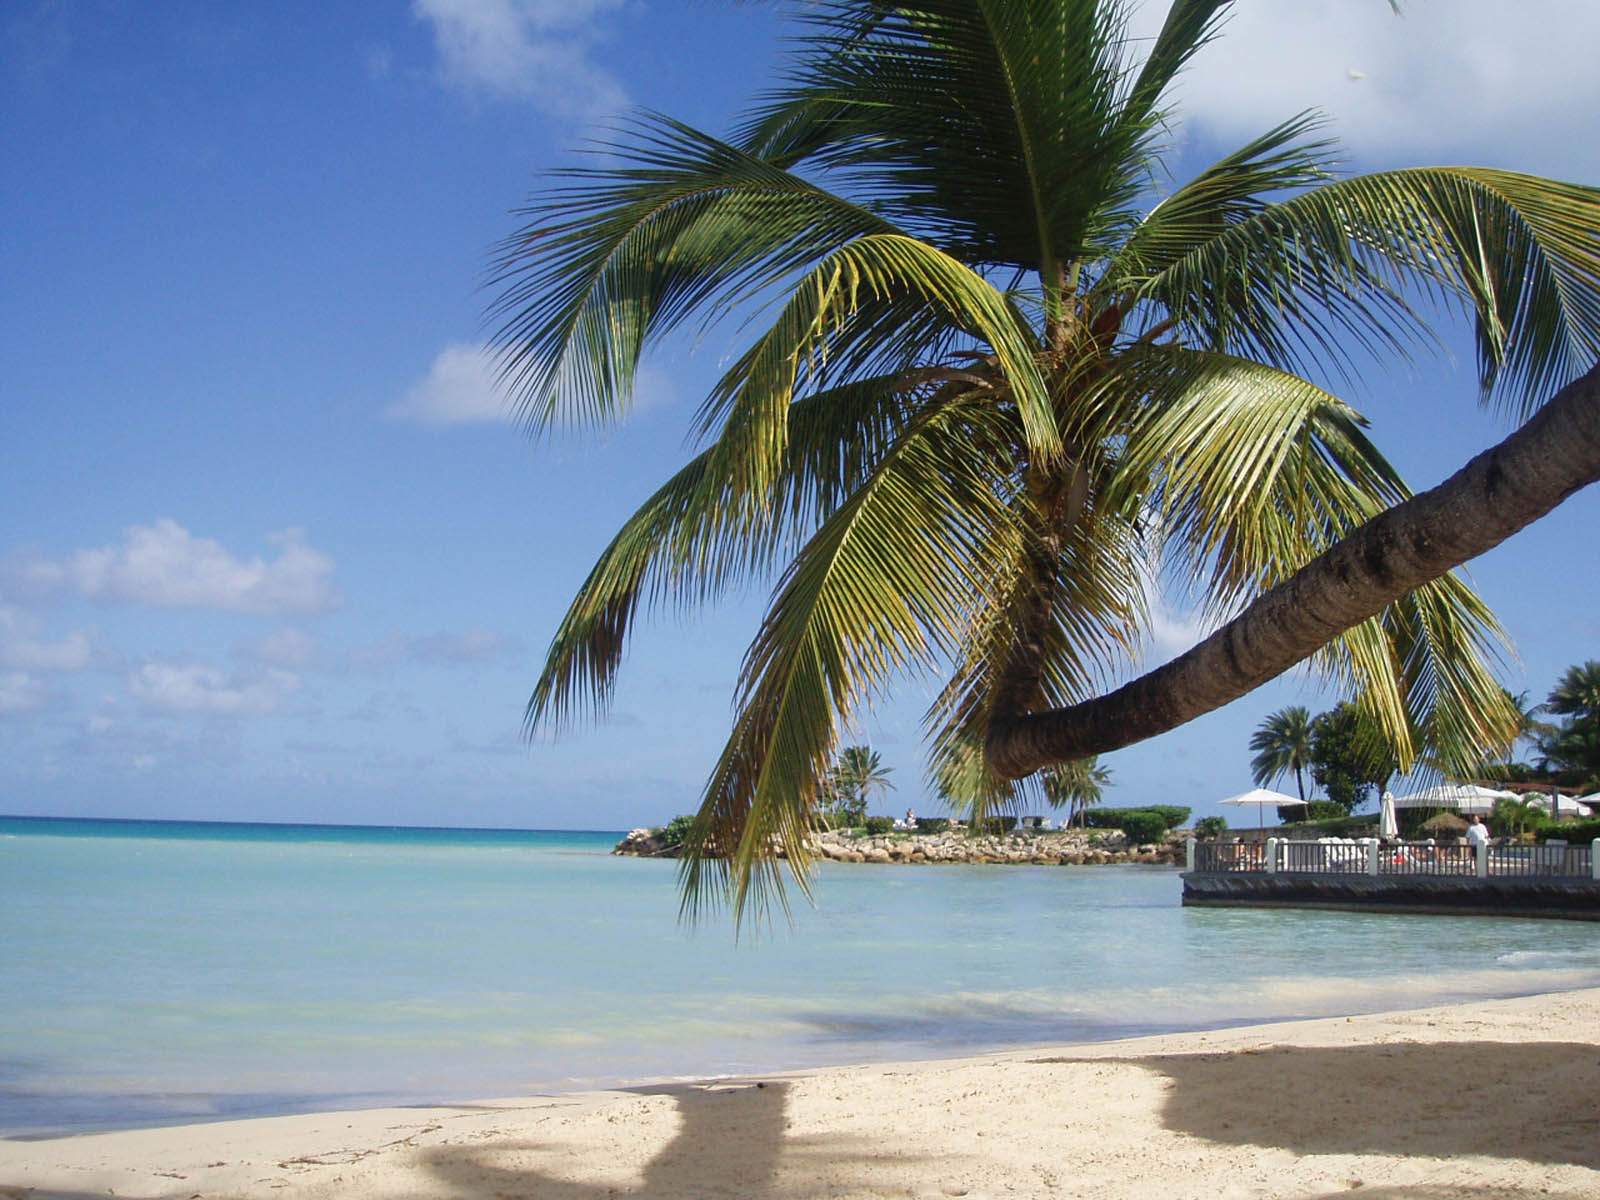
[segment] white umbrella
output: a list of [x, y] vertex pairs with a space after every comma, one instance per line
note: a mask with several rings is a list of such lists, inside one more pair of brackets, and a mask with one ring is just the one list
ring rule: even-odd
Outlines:
[[1258, 811], [1258, 825], [1264, 825], [1264, 811], [1267, 807], [1302, 806], [1308, 802], [1270, 789], [1256, 788], [1249, 791], [1218, 801], [1221, 805], [1239, 807], [1256, 807]]
[[1381, 795], [1380, 806], [1380, 812], [1379, 833], [1381, 838], [1390, 839], [1398, 837], [1398, 824], [1395, 810], [1396, 806], [1395, 796], [1391, 792], [1386, 791]]
[[1496, 801], [1503, 799], [1519, 799], [1514, 793], [1493, 790], [1470, 784], [1445, 783], [1394, 799], [1395, 808], [1447, 808], [1468, 813], [1487, 814], [1492, 812]]
[[1596, 807], [1600, 805], [1600, 793], [1592, 793], [1585, 796], [1576, 798], [1561, 796], [1558, 802], [1558, 812], [1560, 816], [1592, 817]]

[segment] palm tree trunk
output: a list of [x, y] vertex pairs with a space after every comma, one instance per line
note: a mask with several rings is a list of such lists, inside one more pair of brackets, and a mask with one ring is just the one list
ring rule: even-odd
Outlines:
[[1029, 513], [1028, 548], [1025, 552], [1012, 645], [996, 691], [992, 711], [1000, 720], [1024, 716], [1037, 701], [1043, 669], [1049, 657], [1048, 646], [1059, 588], [1062, 548], [1084, 511], [1088, 495], [1088, 473], [1081, 461], [1067, 465], [1059, 476], [1047, 479], [1030, 479], [1033, 505]]
[[1599, 366], [1561, 390], [1526, 424], [1441, 484], [1378, 516], [1258, 599], [1238, 617], [1186, 653], [1109, 694], [1074, 706], [993, 721], [985, 747], [990, 767], [1005, 778], [1021, 778], [1045, 765], [1113, 750], [1165, 732], [1236, 699], [1293, 666], [1339, 635], [1410, 591], [1494, 547], [1600, 477], [1600, 370]]

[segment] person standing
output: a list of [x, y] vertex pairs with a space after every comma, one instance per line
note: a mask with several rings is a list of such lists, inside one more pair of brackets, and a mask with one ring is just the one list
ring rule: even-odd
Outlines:
[[1475, 850], [1479, 846], [1488, 844], [1490, 833], [1477, 814], [1471, 814], [1470, 824], [1466, 832], [1466, 839], [1469, 845]]

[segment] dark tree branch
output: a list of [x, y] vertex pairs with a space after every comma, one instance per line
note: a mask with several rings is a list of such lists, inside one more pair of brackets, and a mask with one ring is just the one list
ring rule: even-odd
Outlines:
[[1600, 366], [1555, 395], [1529, 422], [1438, 486], [1378, 516], [1251, 604], [1241, 615], [1184, 654], [1107, 695], [1076, 705], [993, 722], [985, 746], [990, 767], [1006, 778], [1022, 778], [1046, 765], [1110, 751], [1163, 733], [1234, 700], [1300, 662], [1346, 630], [1383, 610], [1389, 603], [1500, 543], [1600, 477]]

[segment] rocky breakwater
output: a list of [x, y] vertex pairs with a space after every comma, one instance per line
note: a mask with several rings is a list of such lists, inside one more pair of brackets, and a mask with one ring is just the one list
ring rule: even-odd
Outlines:
[[[993, 835], [976, 835], [957, 830], [930, 834], [893, 833], [869, 836], [840, 831], [814, 834], [809, 841], [814, 858], [837, 862], [919, 864], [955, 863], [970, 864], [1094, 865], [1115, 863], [1182, 864], [1185, 849], [1180, 838], [1157, 844], [1131, 845], [1122, 833], [1113, 830], [1023, 831]], [[649, 857], [676, 857], [677, 847], [666, 845], [661, 830], [635, 829], [617, 844], [613, 854]]]

